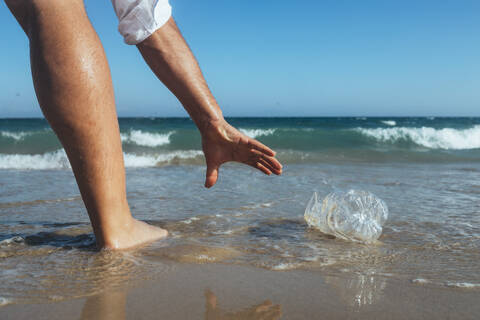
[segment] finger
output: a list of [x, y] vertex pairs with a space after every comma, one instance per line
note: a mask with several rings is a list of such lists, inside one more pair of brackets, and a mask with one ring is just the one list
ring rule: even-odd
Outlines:
[[271, 175], [272, 173], [271, 171], [259, 162], [254, 162], [250, 164], [248, 164], [255, 168], [259, 170], [268, 175]]
[[253, 149], [261, 152], [269, 156], [275, 156], [276, 152], [271, 149], [258, 141], [253, 139], [249, 139], [248, 142], [248, 147], [251, 149]]
[[263, 155], [262, 158], [263, 159], [267, 162], [273, 167], [281, 171], [283, 167], [282, 165], [276, 158]]
[[258, 162], [259, 162], [265, 167], [271, 171], [273, 173], [277, 175], [280, 175], [281, 173], [281, 169], [278, 169], [274, 167], [266, 161], [263, 159], [259, 159]]
[[283, 168], [282, 164], [274, 157], [265, 155], [258, 151], [254, 150], [251, 151], [259, 158], [263, 159], [273, 167], [280, 170]]
[[208, 188], [212, 187], [217, 181], [218, 177], [219, 166], [218, 165], [208, 164], [207, 162], [206, 178], [205, 183], [205, 187]]

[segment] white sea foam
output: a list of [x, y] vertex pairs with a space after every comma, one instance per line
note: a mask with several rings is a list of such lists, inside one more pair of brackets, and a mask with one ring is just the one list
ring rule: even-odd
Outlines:
[[430, 283], [430, 281], [426, 279], [422, 278], [415, 278], [417, 279], [412, 279], [411, 282], [417, 284], [425, 284]]
[[0, 131], [0, 135], [3, 137], [9, 138], [14, 140], [17, 141], [23, 140], [26, 136], [33, 134], [29, 132], [22, 132], [24, 131], [18, 132], [4, 131]]
[[271, 135], [275, 133], [276, 129], [251, 129], [239, 128], [239, 130], [249, 137], [254, 138], [261, 136], [266, 136]]
[[[0, 154], [0, 169], [28, 169], [32, 170], [55, 169], [61, 169], [70, 168], [70, 165], [63, 149], [52, 152], [34, 155], [16, 154]], [[125, 167], [152, 167], [161, 164], [167, 164], [177, 160], [183, 160], [194, 159], [202, 155], [202, 152], [198, 150], [188, 150], [184, 151], [176, 151], [152, 155], [139, 155], [127, 153], [124, 153]]]
[[157, 155], [146, 155], [124, 154], [125, 166], [128, 167], [151, 167], [156, 166], [160, 164], [167, 164], [177, 160], [195, 159], [203, 154], [200, 150], [187, 150], [185, 151], [177, 151], [159, 154]]
[[63, 149], [43, 154], [30, 155], [20, 154], [0, 154], [0, 169], [50, 169], [69, 168], [70, 166], [66, 155]]
[[14, 302], [10, 299], [2, 297], [0, 297], [0, 306], [4, 306], [12, 303]]
[[392, 120], [383, 120], [385, 121], [380, 121], [385, 124], [385, 125], [394, 126], [396, 125], [396, 121]]
[[289, 270], [296, 269], [302, 266], [302, 264], [298, 263], [280, 263], [280, 264], [273, 266], [271, 269], [275, 271], [284, 271]]
[[447, 282], [444, 284], [448, 287], [462, 288], [471, 289], [476, 288], [480, 288], [480, 283], [476, 283], [460, 282]]
[[127, 142], [136, 144], [141, 146], [154, 147], [165, 145], [170, 143], [170, 136], [175, 132], [173, 131], [163, 134], [157, 133], [143, 132], [140, 130], [132, 130], [127, 133], [121, 133], [121, 138], [122, 142]]
[[13, 236], [15, 237], [5, 239], [1, 241], [0, 242], [0, 246], [3, 245], [9, 245], [13, 243], [20, 243], [24, 241], [24, 239], [20, 236]]
[[410, 140], [417, 144], [428, 148], [437, 149], [454, 149], [458, 150], [465, 149], [473, 149], [480, 148], [480, 124], [467, 129], [457, 129], [449, 128], [437, 129], [429, 127], [413, 128], [405, 127], [368, 129], [364, 128], [357, 128], [356, 130], [366, 136], [374, 138], [377, 140], [385, 142], [395, 142], [399, 140]]

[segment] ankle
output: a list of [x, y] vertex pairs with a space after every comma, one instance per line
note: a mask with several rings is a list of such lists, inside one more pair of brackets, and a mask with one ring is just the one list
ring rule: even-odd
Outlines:
[[96, 239], [97, 246], [102, 249], [104, 248], [109, 249], [116, 249], [121, 247], [124, 240], [129, 238], [132, 233], [136, 221], [131, 215], [128, 210], [128, 214], [126, 213], [117, 216], [110, 219], [106, 219], [102, 221], [93, 227]]
[[134, 221], [128, 222], [130, 223], [116, 224], [115, 226], [111, 225], [107, 227], [102, 227], [101, 234], [97, 239], [97, 246], [101, 249], [118, 249], [123, 247], [123, 242], [129, 238], [131, 234], [133, 229]]
[[132, 218], [131, 223], [122, 230], [117, 230], [103, 237], [101, 241], [97, 241], [99, 249], [107, 249], [116, 250], [133, 248], [156, 240], [164, 238], [168, 235], [167, 231], [161, 228], [153, 226], [141, 221]]

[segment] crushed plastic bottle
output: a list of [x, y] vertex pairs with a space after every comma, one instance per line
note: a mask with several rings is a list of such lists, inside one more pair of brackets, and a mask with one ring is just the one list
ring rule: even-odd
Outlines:
[[370, 192], [359, 190], [350, 190], [347, 192], [333, 192], [327, 195], [320, 203], [316, 191], [309, 202], [305, 211], [304, 217], [309, 226], [317, 228], [323, 233], [331, 235], [347, 240], [367, 243], [371, 243], [378, 239], [382, 232], [382, 227], [388, 217], [388, 208], [385, 202]]

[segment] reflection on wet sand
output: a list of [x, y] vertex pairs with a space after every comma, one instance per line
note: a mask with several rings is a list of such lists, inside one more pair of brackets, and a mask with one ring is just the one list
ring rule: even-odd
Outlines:
[[280, 305], [274, 305], [269, 299], [260, 304], [249, 307], [239, 311], [231, 312], [226, 311], [219, 307], [218, 307], [216, 295], [210, 290], [206, 290], [205, 295], [206, 301], [206, 305], [205, 320], [211, 320], [256, 319], [271, 320], [280, 318], [282, 314], [281, 307]]
[[325, 277], [325, 281], [332, 287], [334, 288], [337, 293], [347, 306], [356, 308], [360, 308], [380, 302], [383, 296], [383, 293], [386, 286], [386, 280], [382, 277], [377, 276], [373, 273], [367, 273], [365, 274], [352, 274], [345, 278], [336, 276], [334, 277]]
[[[118, 291], [105, 291], [101, 294], [89, 297], [86, 301], [84, 305], [80, 316], [80, 320], [126, 320], [126, 314], [127, 288], [125, 288]], [[216, 294], [209, 290], [205, 290], [205, 297], [206, 301], [205, 306], [206, 309], [205, 314], [205, 320], [217, 320], [254, 319], [271, 320], [280, 319], [282, 313], [280, 305], [274, 305], [270, 300], [266, 300], [262, 303], [245, 308], [239, 311], [228, 311], [218, 306]]]
[[[117, 287], [120, 280], [123, 285], [127, 283], [134, 271], [129, 264], [125, 264], [125, 262], [134, 259], [128, 251], [118, 252], [105, 250], [100, 252], [96, 258], [98, 265], [104, 265], [107, 267], [103, 270], [99, 270], [102, 276], [96, 284], [96, 289], [104, 288], [101, 293], [88, 297], [84, 305], [80, 318], [82, 320], [122, 320], [126, 319], [127, 287]], [[115, 258], [120, 259], [119, 263], [114, 263]], [[120, 269], [123, 271], [119, 273]]]
[[81, 313], [80, 320], [122, 320], [126, 319], [126, 303], [127, 293], [125, 289], [120, 291], [106, 291], [98, 295], [93, 296], [88, 298], [85, 303]]

